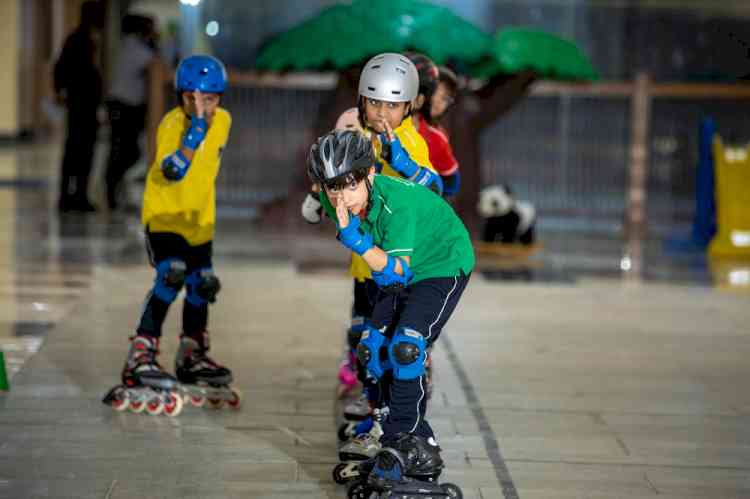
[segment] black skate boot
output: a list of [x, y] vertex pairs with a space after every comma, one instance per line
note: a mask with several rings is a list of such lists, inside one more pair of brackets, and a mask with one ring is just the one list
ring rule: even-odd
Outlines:
[[121, 374], [122, 384], [111, 389], [104, 398], [103, 402], [119, 411], [129, 410], [138, 413], [145, 411], [153, 415], [164, 413], [171, 416], [176, 416], [182, 410], [182, 400], [176, 392], [179, 383], [173, 376], [164, 371], [156, 359], [158, 353], [159, 339], [146, 335], [136, 335], [131, 340], [131, 344], [127, 359]]
[[370, 463], [372, 467], [369, 471], [367, 479], [354, 484], [348, 491], [348, 498], [369, 498], [373, 492], [390, 497], [397, 497], [401, 499], [452, 498], [462, 498], [462, 492], [457, 486], [447, 483], [438, 485], [437, 480], [444, 466], [439, 447], [428, 443], [424, 438], [409, 434], [403, 434], [398, 437], [396, 441], [383, 448]]
[[208, 332], [204, 332], [197, 336], [182, 335], [176, 359], [175, 368], [177, 379], [184, 385], [183, 389], [187, 392], [186, 396], [194, 406], [202, 407], [207, 400], [211, 408], [221, 408], [227, 402], [231, 408], [238, 408], [240, 404], [240, 396], [238, 391], [229, 387], [233, 379], [232, 372], [227, 368], [221, 365], [208, 356], [209, 346], [209, 337]]
[[131, 388], [141, 386], [146, 386], [159, 389], [170, 390], [177, 385], [176, 379], [164, 370], [156, 359], [159, 352], [159, 338], [143, 335], [137, 335], [132, 338], [129, 353], [121, 375], [122, 382], [127, 387]]

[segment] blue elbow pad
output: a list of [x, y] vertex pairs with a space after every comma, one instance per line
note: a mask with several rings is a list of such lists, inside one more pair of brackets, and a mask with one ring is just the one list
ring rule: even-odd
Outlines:
[[397, 136], [392, 142], [388, 141], [387, 135], [380, 134], [381, 143], [389, 147], [383, 147], [384, 159], [390, 163], [391, 167], [405, 177], [410, 178], [418, 173], [420, 166], [410, 158], [408, 154], [403, 148]]
[[443, 179], [444, 189], [443, 193], [446, 195], [454, 195], [458, 193], [460, 189], [461, 184], [461, 180], [460, 172], [456, 171], [453, 175], [442, 177]]
[[[381, 290], [385, 292], [397, 292], [406, 287], [413, 276], [413, 274], [405, 260], [401, 258], [388, 255], [387, 263], [385, 267], [381, 272], [373, 271], [372, 274], [373, 279], [378, 285]], [[403, 276], [395, 272], [395, 268], [396, 258], [400, 261], [403, 273]]]
[[190, 166], [190, 162], [179, 149], [176, 152], [164, 159], [161, 166], [162, 172], [165, 178], [171, 181], [177, 181], [182, 179], [186, 174]]
[[182, 141], [182, 146], [193, 150], [197, 149], [205, 138], [207, 133], [208, 125], [205, 118], [191, 117], [191, 125], [188, 129]]

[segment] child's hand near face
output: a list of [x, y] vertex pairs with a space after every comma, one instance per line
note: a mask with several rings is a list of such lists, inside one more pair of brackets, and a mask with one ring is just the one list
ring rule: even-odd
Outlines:
[[349, 224], [349, 213], [344, 203], [339, 200], [336, 206], [336, 211], [339, 227], [342, 229], [346, 228]]
[[196, 89], [193, 93], [194, 101], [195, 105], [196, 117], [200, 118], [204, 118], [205, 114], [205, 107], [201, 91]]
[[390, 124], [389, 124], [387, 120], [383, 119], [382, 121], [382, 125], [384, 129], [385, 132], [384, 132], [388, 140], [388, 142], [393, 142], [396, 138], [392, 128]]

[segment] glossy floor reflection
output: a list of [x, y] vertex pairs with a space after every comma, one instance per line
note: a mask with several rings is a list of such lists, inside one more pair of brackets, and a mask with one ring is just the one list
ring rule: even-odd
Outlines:
[[[295, 234], [260, 230], [242, 219], [222, 221], [216, 245], [216, 269], [225, 287], [210, 314], [214, 356], [233, 369], [245, 402], [241, 412], [186, 408], [178, 418], [114, 412], [99, 401], [108, 388], [116, 383], [141, 303], [153, 277], [147, 263], [137, 217], [103, 214], [58, 216], [53, 209], [57, 147], [53, 144], [0, 149], [0, 346], [9, 360], [11, 391], [0, 395], [0, 498], [342, 498], [347, 493], [329, 477], [336, 458], [334, 386], [349, 306], [350, 282], [344, 270], [347, 255], [322, 227]], [[434, 355], [436, 381], [429, 417], [439, 436], [447, 466], [444, 478], [461, 485], [467, 498], [554, 498], [750, 498], [750, 394], [744, 385], [750, 377], [750, 356], [748, 296], [741, 292], [749, 274], [742, 261], [727, 267], [694, 255], [667, 255], [660, 241], [643, 241], [639, 275], [623, 269], [624, 242], [616, 237], [543, 232], [544, 250], [523, 261], [483, 260]], [[172, 368], [181, 315], [173, 310], [165, 327], [161, 361]]]

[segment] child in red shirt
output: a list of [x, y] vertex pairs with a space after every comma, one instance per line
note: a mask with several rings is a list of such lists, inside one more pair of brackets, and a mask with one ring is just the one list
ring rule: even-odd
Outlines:
[[407, 57], [416, 65], [419, 75], [419, 95], [415, 106], [418, 110], [414, 115], [415, 126], [428, 145], [430, 161], [443, 179], [444, 187], [443, 196], [454, 196], [460, 188], [460, 180], [459, 165], [453, 153], [446, 130], [437, 123], [437, 119], [444, 114], [452, 102], [457, 88], [456, 75], [446, 68], [442, 72], [431, 59], [420, 53], [407, 53]]

